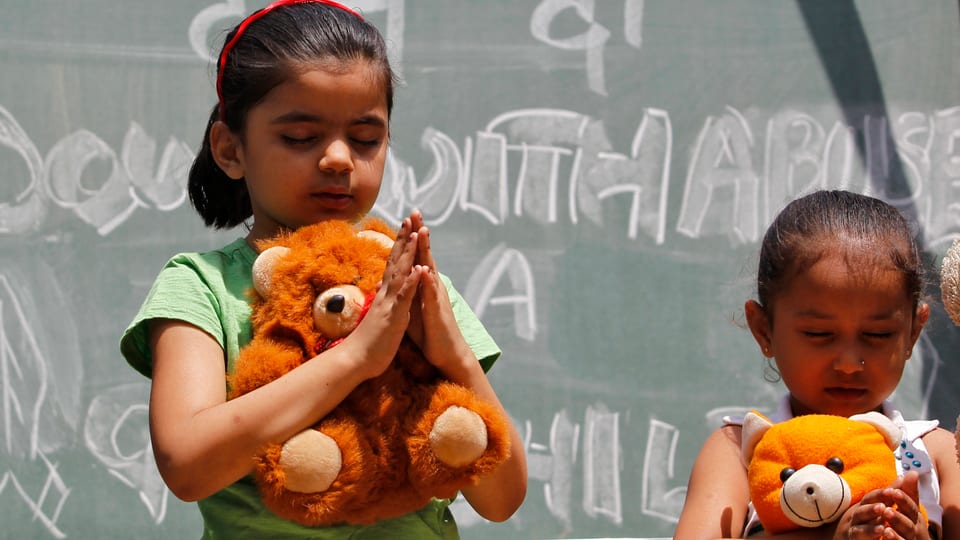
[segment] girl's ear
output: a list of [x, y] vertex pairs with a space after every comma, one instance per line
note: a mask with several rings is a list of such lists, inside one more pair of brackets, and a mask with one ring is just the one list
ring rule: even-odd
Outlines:
[[244, 178], [244, 170], [242, 158], [242, 150], [238, 137], [221, 121], [216, 121], [210, 131], [210, 146], [213, 157], [218, 166], [232, 179], [238, 180]]
[[747, 322], [753, 336], [760, 347], [762, 354], [768, 358], [773, 356], [772, 347], [772, 341], [770, 335], [770, 326], [768, 318], [762, 306], [757, 302], [753, 300], [748, 300], [745, 304], [744, 309]]
[[930, 312], [929, 305], [921, 301], [917, 306], [910, 335], [910, 348], [908, 351], [908, 358], [922, 330], [929, 318]]

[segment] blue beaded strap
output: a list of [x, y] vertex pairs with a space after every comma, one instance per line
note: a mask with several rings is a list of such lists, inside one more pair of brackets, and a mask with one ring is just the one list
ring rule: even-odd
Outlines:
[[913, 445], [912, 441], [902, 440], [901, 441], [894, 453], [894, 454], [904, 472], [912, 471], [916, 471], [921, 474], [929, 473], [932, 469], [931, 459], [925, 450], [922, 450]]

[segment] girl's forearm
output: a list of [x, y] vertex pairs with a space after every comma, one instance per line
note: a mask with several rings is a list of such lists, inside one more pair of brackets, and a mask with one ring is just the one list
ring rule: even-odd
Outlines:
[[[211, 339], [212, 345], [194, 341], [199, 348], [178, 350], [175, 354], [161, 338], [158, 343], [150, 410], [150, 426], [157, 465], [165, 482], [177, 497], [190, 501], [204, 498], [235, 482], [251, 471], [254, 457], [269, 443], [285, 440], [316, 422], [331, 410], [367, 376], [351, 358], [351, 350], [346, 342], [270, 383], [227, 402], [223, 384], [222, 353]], [[173, 346], [190, 342], [180, 333]], [[182, 384], [183, 380], [191, 380], [189, 388]], [[204, 354], [205, 347], [210, 348], [210, 354]]]

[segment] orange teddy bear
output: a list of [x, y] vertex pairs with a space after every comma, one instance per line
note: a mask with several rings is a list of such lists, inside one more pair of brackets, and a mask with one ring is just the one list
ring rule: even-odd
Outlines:
[[803, 415], [774, 425], [758, 412], [749, 412], [743, 420], [741, 456], [747, 468], [751, 500], [766, 534], [777, 534], [801, 527], [816, 527], [835, 521], [853, 504], [860, 501], [869, 491], [889, 486], [897, 477], [897, 461], [893, 451], [901, 441], [901, 430], [887, 417], [875, 411], [847, 417], [819, 414]]
[[[339, 523], [364, 524], [409, 513], [425, 506], [432, 497], [448, 498], [503, 462], [509, 455], [507, 420], [498, 410], [477, 398], [472, 391], [443, 379], [410, 339], [405, 337], [392, 364], [382, 375], [364, 382], [315, 426], [280, 444], [272, 445], [255, 458], [255, 477], [266, 507], [282, 517], [311, 527]], [[230, 397], [235, 398], [277, 378], [338, 343], [358, 325], [375, 293], [385, 268], [394, 232], [381, 221], [369, 220], [358, 226], [338, 221], [321, 222], [258, 244], [261, 252], [252, 268], [256, 293], [252, 306], [253, 339], [241, 351], [233, 374], [229, 377]]]

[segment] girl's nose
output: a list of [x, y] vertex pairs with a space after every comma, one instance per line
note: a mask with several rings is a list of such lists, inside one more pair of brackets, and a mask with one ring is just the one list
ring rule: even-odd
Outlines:
[[858, 347], [848, 347], [843, 350], [839, 351], [836, 355], [833, 366], [835, 370], [845, 373], [854, 373], [863, 370], [865, 363], [864, 358]]
[[353, 172], [352, 153], [348, 142], [341, 139], [335, 139], [326, 146], [319, 162], [320, 169], [326, 172], [337, 174], [343, 174]]

